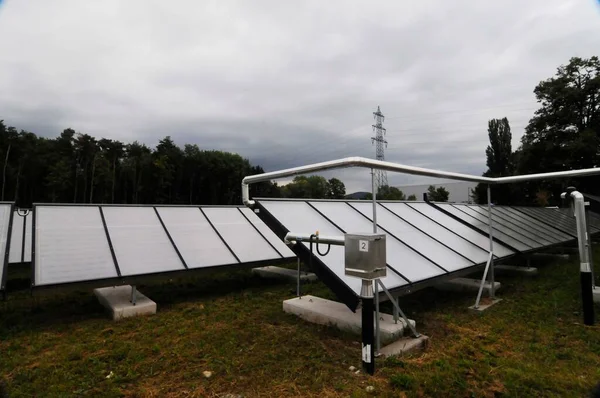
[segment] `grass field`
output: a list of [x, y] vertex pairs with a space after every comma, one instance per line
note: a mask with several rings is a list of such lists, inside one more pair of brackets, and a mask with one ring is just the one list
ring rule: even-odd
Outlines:
[[[10, 280], [8, 301], [0, 304], [0, 377], [10, 397], [32, 396], [223, 397], [279, 397], [306, 396], [331, 397], [394, 396], [522, 396], [583, 397], [600, 379], [600, 327], [584, 327], [580, 313], [578, 259], [541, 265], [538, 277], [502, 277], [501, 303], [479, 316], [466, 310], [474, 301], [474, 294], [442, 293], [428, 288], [403, 299], [400, 304], [410, 317], [416, 320], [419, 331], [431, 337], [427, 351], [405, 358], [394, 358], [378, 361], [376, 375], [355, 374], [347, 369], [352, 365], [360, 369], [360, 346], [358, 337], [329, 328], [309, 324], [281, 311], [282, 300], [293, 296], [294, 283], [277, 283], [261, 280], [246, 272], [222, 274], [191, 280], [179, 280], [139, 287], [142, 292], [157, 302], [160, 309], [156, 315], [113, 322], [109, 320], [90, 291], [30, 298], [27, 281], [18, 276]], [[304, 286], [304, 292], [333, 299], [325, 285], [316, 283]], [[212, 378], [203, 377], [203, 371], [212, 371]], [[366, 393], [367, 385], [376, 388], [373, 393]]]

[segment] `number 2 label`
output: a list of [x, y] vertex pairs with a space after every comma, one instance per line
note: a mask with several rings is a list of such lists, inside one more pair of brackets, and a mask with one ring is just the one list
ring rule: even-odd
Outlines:
[[365, 240], [359, 240], [359, 251], [366, 252], [370, 251], [369, 250], [369, 242]]

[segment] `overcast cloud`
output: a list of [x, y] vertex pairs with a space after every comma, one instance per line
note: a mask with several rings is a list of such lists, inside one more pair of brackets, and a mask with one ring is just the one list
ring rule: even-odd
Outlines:
[[[379, 105], [386, 116], [387, 140], [386, 160], [459, 172], [480, 174], [485, 170], [486, 120], [507, 116], [512, 125], [515, 147], [536, 106], [533, 90], [538, 82], [549, 77], [572, 56], [587, 57], [600, 54], [600, 7], [597, 0], [409, 1], [257, 1], [44, 0], [5, 0], [0, 7], [0, 117], [8, 124], [46, 136], [55, 136], [66, 127], [97, 136], [127, 141], [138, 140], [152, 146], [167, 134], [179, 144], [196, 143], [202, 148], [234, 151], [271, 170], [353, 155], [375, 157], [370, 141], [372, 113]], [[350, 192], [369, 188], [369, 173], [363, 169], [326, 174], [341, 176]], [[428, 183], [424, 177], [388, 175], [392, 184]]]

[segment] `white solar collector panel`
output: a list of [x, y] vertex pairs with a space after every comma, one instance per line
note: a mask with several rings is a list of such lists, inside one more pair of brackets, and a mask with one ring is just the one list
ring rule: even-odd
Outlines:
[[404, 203], [390, 203], [388, 204], [381, 204], [382, 207], [390, 211], [439, 241], [444, 243], [475, 263], [479, 263], [486, 262], [488, 257], [488, 250], [485, 250], [466, 240], [429, 219]]
[[106, 206], [102, 209], [115, 253], [122, 276], [131, 276], [181, 270], [185, 268], [160, 222], [153, 207], [112, 207]]
[[[13, 211], [13, 220], [11, 232], [9, 263], [31, 262], [32, 229], [32, 220], [33, 216], [30, 210], [24, 215], [18, 211]], [[25, 228], [25, 237], [23, 237], [23, 231]]]
[[[497, 211], [494, 207], [492, 210], [492, 222], [503, 226], [511, 231], [517, 236], [525, 237], [538, 245], [547, 246], [557, 243], [547, 236], [547, 234], [543, 234], [537, 231], [531, 229], [528, 225], [508, 217], [502, 213]], [[487, 219], [489, 218], [487, 209], [479, 206], [472, 206], [459, 205], [458, 208], [472, 211]]]
[[[4, 280], [6, 269], [6, 258], [7, 250], [9, 250], [8, 243], [8, 239], [10, 231], [10, 221], [12, 209], [12, 205], [3, 203], [0, 206], [0, 290], [4, 290]], [[8, 254], [10, 255], [10, 251]]]
[[[444, 274], [446, 271], [429, 260], [426, 255], [422, 255], [410, 248], [393, 237], [389, 235], [386, 238], [387, 263], [394, 269], [410, 281], [415, 282]], [[341, 228], [347, 233], [373, 233], [372, 222], [344, 202], [310, 202], [317, 210], [321, 211], [324, 215]], [[405, 231], [401, 238], [409, 238], [409, 240], [419, 240], [419, 236], [412, 238], [407, 235], [416, 233], [413, 231]], [[429, 246], [428, 250], [435, 250], [438, 248]], [[423, 236], [423, 235], [417, 231], [418, 235]], [[366, 202], [365, 206], [370, 206]]]
[[193, 207], [156, 207], [176, 246], [190, 269], [231, 264], [237, 264], [238, 262], [221, 238], [217, 234], [199, 208]]
[[[505, 234], [510, 236], [516, 239], [533, 248], [542, 246], [544, 245], [531, 237], [526, 236], [524, 232], [519, 232], [513, 227], [508, 227], [497, 218], [492, 215], [492, 221], [494, 229]], [[487, 225], [489, 221], [487, 214], [484, 215], [476, 211], [465, 206], [456, 206], [452, 205], [452, 207], [456, 208], [460, 211], [465, 213], [470, 216], [482, 222]]]
[[[481, 233], [476, 231], [436, 209], [427, 203], [407, 203], [406, 205], [423, 215], [474, 244], [486, 251], [489, 251], [489, 239], [487, 235], [487, 229]], [[494, 254], [500, 257], [508, 256], [514, 254], [514, 252], [508, 248], [496, 242], [494, 244]], [[392, 204], [386, 204], [387, 207]]]
[[[260, 202], [267, 211], [281, 223], [288, 231], [307, 233], [319, 231], [320, 235], [339, 236], [343, 234], [340, 230], [328, 221], [305, 202], [269, 201]], [[328, 254], [322, 257], [317, 255], [320, 260], [345, 284], [358, 295], [360, 293], [361, 281], [359, 278], [349, 277], [345, 275], [344, 266], [344, 248], [340, 246], [334, 246], [332, 245]], [[387, 276], [381, 280], [388, 289], [403, 286], [409, 284], [405, 280], [401, 278], [392, 271], [388, 269]], [[310, 243], [304, 242], [302, 244], [308, 248]], [[326, 249], [321, 245], [321, 251]]]
[[95, 206], [37, 206], [35, 212], [36, 224], [35, 237], [36, 243], [34, 281], [34, 285], [39, 286], [87, 281], [92, 280], [114, 278], [118, 276], [112, 256], [101, 217], [99, 208]]
[[[486, 233], [488, 232], [488, 224], [477, 219], [448, 204], [442, 204], [438, 203], [435, 205], [447, 211], [459, 219], [460, 219]], [[511, 246], [520, 251], [532, 250], [532, 246], [527, 245], [519, 240], [514, 239], [513, 237], [499, 230], [495, 226], [493, 233], [495, 238]]]
[[275, 258], [281, 258], [281, 256], [254, 228], [236, 207], [224, 208], [208, 207], [202, 209], [204, 213], [215, 229], [228, 244], [231, 249], [242, 263], [263, 261]]
[[240, 210], [246, 218], [250, 221], [253, 226], [257, 228], [260, 233], [268, 240], [277, 251], [281, 255], [286, 258], [291, 258], [296, 256], [285, 243], [275, 235], [271, 229], [250, 209], [246, 207], [240, 208]]

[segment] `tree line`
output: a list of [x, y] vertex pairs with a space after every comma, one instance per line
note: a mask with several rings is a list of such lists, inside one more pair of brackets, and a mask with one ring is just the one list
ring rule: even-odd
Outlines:
[[[488, 170], [482, 175], [492, 177], [539, 173], [597, 167], [600, 163], [600, 60], [596, 55], [587, 59], [575, 57], [570, 59], [567, 65], [563, 65], [558, 68], [555, 76], [541, 82], [533, 90], [540, 107], [528, 123], [518, 148], [513, 151], [511, 145], [512, 135], [508, 118], [493, 119], [488, 122], [488, 135], [490, 143], [486, 150], [486, 162]], [[491, 186], [492, 202], [499, 204], [514, 204], [548, 206], [561, 204], [560, 195], [566, 187], [572, 185], [582, 192], [598, 195], [600, 191], [600, 176], [582, 178], [553, 179], [526, 182], [517, 184], [495, 185]], [[479, 203], [487, 203], [487, 185], [479, 184], [473, 191], [473, 197]]]
[[[7, 126], [0, 120], [0, 158], [2, 162], [0, 200], [15, 201], [18, 206], [28, 207], [35, 202], [74, 203], [123, 203], [142, 204], [146, 203], [193, 204], [241, 204], [241, 181], [244, 176], [265, 172], [260, 166], [254, 166], [246, 159], [237, 154], [212, 150], [202, 150], [197, 145], [187, 144], [181, 148], [168, 136], [160, 140], [155, 149], [137, 141], [127, 144], [119, 141], [102, 138], [98, 139], [87, 134], [78, 133], [71, 129], [66, 129], [56, 138], [39, 137], [33, 133]], [[252, 196], [278, 196], [277, 185], [267, 182], [251, 185]]]

